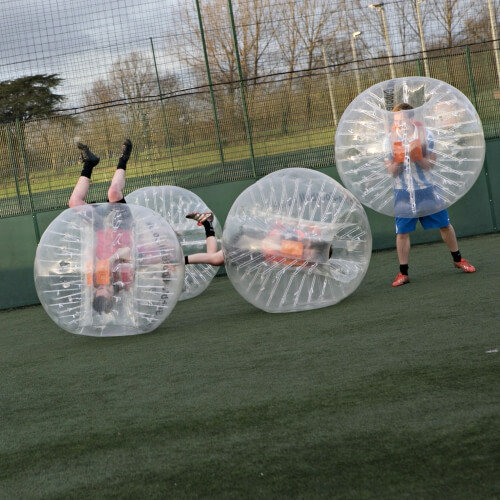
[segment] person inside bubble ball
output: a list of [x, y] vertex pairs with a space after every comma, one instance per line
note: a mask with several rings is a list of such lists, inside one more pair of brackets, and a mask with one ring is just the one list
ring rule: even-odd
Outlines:
[[[128, 210], [110, 211], [107, 206], [90, 204], [95, 233], [94, 262], [87, 262], [87, 285], [94, 287], [93, 309], [100, 314], [111, 312], [114, 303], [113, 299], [115, 295], [121, 291], [130, 289], [134, 276], [133, 266], [131, 262], [132, 233], [131, 229], [132, 219]], [[85, 200], [89, 190], [91, 177], [93, 169], [101, 159], [89, 150], [88, 145], [77, 143], [83, 165], [83, 169], [70, 197], [68, 204], [70, 208], [88, 204]], [[125, 184], [126, 168], [132, 149], [132, 142], [127, 138], [123, 143], [117, 167], [108, 190], [108, 202], [113, 203], [126, 203], [123, 194]]]
[[[319, 229], [313, 226], [301, 229], [290, 227], [284, 223], [277, 222], [274, 227], [264, 239], [259, 240], [260, 252], [268, 263], [278, 263], [282, 265], [294, 265], [299, 266], [309, 261], [321, 260], [320, 253], [327, 253], [328, 257], [322, 260], [328, 260], [331, 256], [331, 248], [326, 249], [324, 243], [319, 237]], [[225, 261], [223, 251], [219, 250], [213, 227], [213, 212], [202, 213], [194, 212], [185, 216], [196, 221], [205, 228], [207, 253], [196, 253], [185, 257], [185, 264], [195, 264], [204, 263], [216, 266], [224, 265]]]
[[[393, 109], [393, 125], [390, 132], [388, 151], [390, 151], [385, 160], [385, 164], [388, 172], [394, 179], [394, 191], [396, 239], [396, 246], [400, 269], [392, 284], [393, 288], [410, 282], [408, 274], [410, 247], [410, 233], [416, 229], [417, 220], [424, 229], [439, 228], [443, 240], [449, 249], [453, 259], [454, 266], [467, 273], [475, 273], [475, 268], [466, 259], [462, 258], [454, 229], [450, 222], [447, 210], [440, 210], [432, 214], [420, 217], [402, 217], [397, 215], [412, 213], [412, 207], [417, 210], [427, 207], [432, 207], [435, 202], [435, 188], [432, 177], [432, 170], [436, 157], [433, 151], [434, 143], [432, 135], [424, 128], [423, 124], [413, 119], [413, 107], [406, 103], [399, 103]], [[408, 178], [408, 172], [405, 168], [405, 143], [408, 144], [411, 178]], [[413, 182], [414, 196], [413, 201], [409, 194], [408, 181]]]

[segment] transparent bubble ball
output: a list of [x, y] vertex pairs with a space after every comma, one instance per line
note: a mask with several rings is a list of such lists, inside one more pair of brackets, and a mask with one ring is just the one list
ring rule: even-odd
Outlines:
[[56, 324], [70, 333], [92, 336], [120, 336], [147, 333], [158, 327], [174, 309], [181, 292], [184, 279], [184, 264], [182, 252], [174, 231], [162, 217], [147, 208], [126, 204], [106, 204], [85, 205], [65, 210], [49, 225], [43, 235], [37, 249], [34, 267], [35, 284], [39, 299], [47, 313]]
[[[172, 227], [177, 235], [184, 254], [206, 253], [206, 239], [204, 227], [191, 219], [186, 219], [186, 214], [193, 212], [206, 212], [211, 211], [200, 197], [186, 189], [174, 186], [160, 186], [158, 187], [147, 187], [139, 189], [126, 196], [126, 201], [149, 208], [160, 214]], [[179, 300], [184, 300], [198, 296], [206, 289], [219, 269], [209, 264], [190, 264], [185, 267], [185, 276], [183, 289]], [[221, 245], [222, 231], [220, 223], [214, 215], [213, 225], [219, 249]]]
[[[444, 82], [426, 77], [407, 77], [390, 80], [374, 85], [362, 93], [347, 107], [340, 120], [335, 138], [335, 152], [337, 169], [345, 186], [364, 204], [376, 211], [388, 215], [402, 217], [419, 217], [435, 213], [452, 205], [470, 189], [478, 177], [484, 162], [485, 144], [481, 121], [471, 102], [459, 90]], [[395, 113], [391, 110], [398, 103], [407, 103], [414, 108]]]
[[275, 313], [303, 311], [333, 305], [351, 294], [361, 282], [367, 270], [371, 256], [372, 240], [369, 224], [363, 207], [351, 193], [330, 177], [317, 171], [299, 168], [289, 168], [272, 173], [261, 179], [244, 191], [233, 204], [225, 223], [223, 235], [223, 247], [227, 273], [236, 290], [249, 302], [262, 310]]

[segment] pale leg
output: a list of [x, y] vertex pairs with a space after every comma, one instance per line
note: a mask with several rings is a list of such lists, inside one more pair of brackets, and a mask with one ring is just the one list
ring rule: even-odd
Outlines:
[[410, 237], [409, 233], [405, 233], [401, 234], [396, 234], [396, 246], [399, 263], [403, 265], [408, 264], [410, 251]]
[[123, 199], [123, 190], [125, 186], [125, 179], [126, 173], [124, 169], [120, 168], [115, 171], [112, 179], [110, 187], [108, 190], [108, 199], [110, 203], [114, 203], [118, 202]]
[[[215, 266], [220, 266], [224, 264], [224, 260], [223, 251], [219, 250], [214, 253], [203, 253], [193, 254], [188, 256], [189, 264], [197, 264], [204, 263], [209, 264]], [[215, 241], [215, 237], [210, 237], [213, 238]]]
[[89, 189], [90, 185], [90, 179], [84, 176], [80, 176], [70, 197], [68, 204], [70, 208], [86, 204], [85, 199]]
[[447, 246], [449, 248], [450, 252], [454, 252], [458, 251], [458, 244], [455, 232], [453, 227], [451, 224], [443, 228], [440, 228], [441, 236], [444, 242]]

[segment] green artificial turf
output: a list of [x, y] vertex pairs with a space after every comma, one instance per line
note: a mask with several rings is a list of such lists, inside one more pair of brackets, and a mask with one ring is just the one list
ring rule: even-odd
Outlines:
[[0, 434], [0, 498], [183, 498], [187, 497], [238, 498], [499, 498], [499, 418], [499, 265], [500, 233], [460, 240], [461, 252], [478, 267], [478, 273], [466, 275], [452, 267], [450, 256], [442, 242], [412, 248], [409, 284], [394, 290], [390, 285], [398, 269], [395, 251], [374, 253], [364, 281], [352, 295], [336, 306], [300, 313], [275, 315], [262, 312], [244, 301], [225, 277], [215, 279], [204, 295], [179, 303], [167, 321], [153, 333], [141, 336], [103, 339], [74, 336], [57, 328], [40, 306], [0, 312], [1, 419]]

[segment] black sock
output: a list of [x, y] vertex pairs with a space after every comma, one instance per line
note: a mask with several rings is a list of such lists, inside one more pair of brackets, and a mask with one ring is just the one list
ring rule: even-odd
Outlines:
[[117, 169], [121, 169], [126, 170], [127, 164], [127, 160], [121, 157], [120, 157], [118, 161]]
[[81, 176], [84, 176], [90, 179], [92, 174], [93, 167], [95, 166], [95, 163], [94, 163], [90, 161], [85, 161], [83, 165], [83, 168], [81, 172]]
[[407, 264], [400, 264], [400, 273], [404, 275], [408, 276], [408, 271], [409, 265]]
[[210, 236], [215, 236], [215, 232], [211, 221], [207, 220], [206, 220], [202, 223], [205, 229], [207, 239]]
[[184, 260], [185, 264], [189, 264], [188, 258], [187, 254], [184, 258]]
[[455, 251], [457, 252], [450, 252], [453, 258], [453, 261], [456, 262], [460, 262], [462, 257], [461, 258], [461, 254], [459, 250]]

